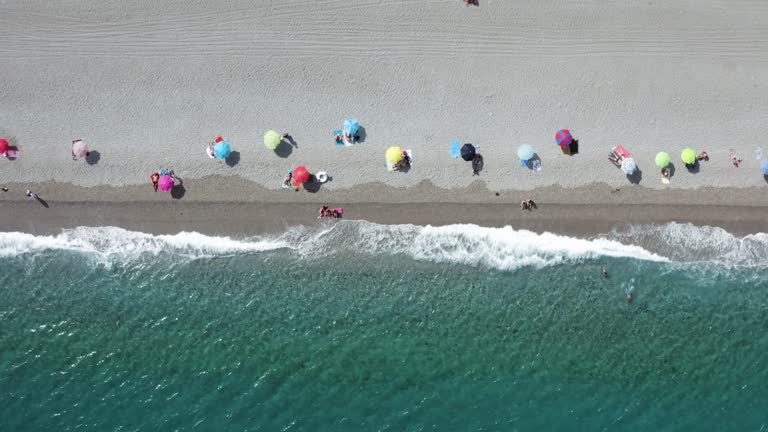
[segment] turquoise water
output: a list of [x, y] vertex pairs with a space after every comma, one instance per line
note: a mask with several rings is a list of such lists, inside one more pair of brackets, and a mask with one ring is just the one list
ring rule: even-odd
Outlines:
[[[674, 224], [608, 234], [589, 240], [467, 225], [439, 228], [345, 223], [292, 230], [279, 236], [236, 240], [191, 234], [158, 237], [111, 228], [72, 230], [50, 238], [0, 232], [0, 430], [78, 430], [354, 431], [365, 430], [676, 430], [768, 431], [768, 234], [736, 237], [718, 229]], [[627, 304], [623, 292], [632, 287], [636, 299]], [[608, 279], [599, 274], [604, 266], [611, 272]]]

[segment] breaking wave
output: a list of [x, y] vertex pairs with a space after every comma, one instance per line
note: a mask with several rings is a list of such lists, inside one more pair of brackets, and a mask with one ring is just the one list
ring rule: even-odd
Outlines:
[[399, 255], [430, 262], [460, 264], [506, 270], [527, 266], [540, 267], [600, 257], [623, 258], [661, 262], [708, 262], [740, 266], [766, 266], [768, 262], [768, 234], [762, 233], [738, 237], [718, 228], [671, 223], [663, 225], [637, 226], [621, 232], [614, 232], [588, 239], [546, 233], [540, 234], [510, 227], [492, 228], [466, 224], [442, 226], [382, 225], [359, 221], [343, 221], [335, 224], [310, 227], [294, 227], [280, 234], [239, 239], [188, 232], [171, 235], [156, 235], [110, 227], [82, 227], [64, 230], [59, 235], [41, 236], [15, 232], [0, 233], [0, 257], [7, 257], [61, 250], [91, 255], [105, 262], [130, 261], [161, 255], [191, 258], [219, 257], [284, 250], [302, 257], [352, 254], [374, 256]]

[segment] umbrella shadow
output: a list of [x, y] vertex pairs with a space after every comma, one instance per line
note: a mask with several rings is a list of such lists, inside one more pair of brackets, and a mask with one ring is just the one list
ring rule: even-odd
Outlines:
[[174, 185], [170, 192], [172, 198], [175, 199], [182, 199], [184, 196], [186, 192], [186, 188], [184, 187], [183, 182], [180, 178], [177, 177], [178, 182], [179, 183]]
[[630, 183], [634, 184], [638, 184], [641, 182], [642, 178], [642, 172], [639, 168], [635, 168], [637, 169], [631, 174], [626, 175], [626, 176]]
[[698, 160], [695, 160], [693, 164], [686, 164], [686, 168], [690, 174], [696, 174], [700, 172], [700, 164]]
[[[320, 183], [314, 175], [312, 175], [309, 180], [302, 185], [305, 191], [312, 193], [317, 193], [322, 187], [323, 183]], [[331, 181], [332, 177], [329, 176], [327, 181]]]
[[298, 147], [292, 139], [290, 141], [286, 140], [281, 141], [279, 145], [274, 149], [274, 153], [281, 158], [288, 158], [292, 154], [294, 147]]
[[225, 159], [225, 163], [227, 166], [232, 167], [236, 166], [240, 161], [240, 152], [238, 151], [232, 151], [229, 156]]
[[527, 168], [530, 170], [535, 170], [534, 168], [535, 162], [538, 162], [538, 165], [541, 166], [541, 159], [537, 153], [534, 153], [534, 154], [526, 163]]
[[366, 130], [363, 126], [359, 126], [359, 127], [356, 134], [355, 133], [356, 140], [355, 138], [355, 143], [363, 143], [365, 140], [367, 136]]
[[768, 175], [764, 175], [764, 179], [767, 184], [768, 182]]
[[669, 170], [669, 174], [670, 178], [674, 176], [675, 174], [676, 168], [674, 164], [675, 163], [670, 162], [667, 166], [666, 168]]
[[100, 160], [101, 157], [100, 152], [96, 151], [90, 151], [86, 156], [85, 160], [87, 164], [92, 166], [97, 164]]
[[569, 147], [568, 155], [571, 156], [578, 154], [578, 147], [579, 143], [577, 139], [573, 138], [571, 142], [568, 147]]

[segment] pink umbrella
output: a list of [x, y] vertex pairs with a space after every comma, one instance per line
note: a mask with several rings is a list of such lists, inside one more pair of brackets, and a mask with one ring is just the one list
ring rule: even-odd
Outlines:
[[5, 154], [9, 149], [9, 142], [6, 140], [2, 138], [0, 138], [0, 154]]
[[87, 145], [81, 140], [76, 140], [75, 142], [74, 140], [72, 147], [72, 151], [75, 156], [75, 157], [82, 158], [86, 157], [89, 152]]
[[164, 176], [160, 176], [158, 183], [158, 188], [163, 191], [169, 191], [173, 188], [174, 184], [174, 182], [173, 178], [168, 175], [162, 175]]

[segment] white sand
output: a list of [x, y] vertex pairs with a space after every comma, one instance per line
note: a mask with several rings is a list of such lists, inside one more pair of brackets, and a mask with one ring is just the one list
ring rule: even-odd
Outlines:
[[[466, 8], [460, 0], [411, 1], [335, 0], [243, 1], [1, 0], [0, 5], [0, 133], [22, 149], [22, 157], [15, 161], [0, 160], [0, 182], [51, 180], [85, 186], [147, 183], [150, 172], [165, 164], [186, 178], [220, 175], [239, 176], [276, 189], [286, 169], [305, 163], [313, 171], [328, 170], [334, 180], [324, 188], [340, 189], [373, 180], [404, 188], [427, 178], [444, 188], [466, 186], [472, 181], [470, 164], [449, 157], [451, 140], [479, 143], [486, 169], [480, 178], [492, 189], [527, 189], [549, 185], [575, 186], [597, 182], [627, 186], [627, 178], [605, 158], [612, 145], [622, 143], [634, 154], [643, 174], [641, 186], [662, 188], [653, 158], [657, 151], [669, 150], [678, 167], [671, 188], [766, 186], [753, 153], [768, 130], [768, 0], [614, 1], [480, 0], [480, 8]], [[357, 117], [367, 132], [366, 141], [351, 148], [333, 146], [331, 133], [349, 115]], [[390, 144], [413, 149], [417, 166], [407, 174], [386, 172], [383, 153]], [[299, 146], [285, 159], [264, 148], [261, 137], [267, 129], [291, 132]], [[229, 140], [241, 159], [233, 168], [206, 157], [205, 145], [220, 133]], [[685, 146], [708, 151], [712, 159], [695, 176], [686, 172], [678, 156]], [[519, 167], [515, 150], [520, 143], [532, 143], [543, 161], [543, 170], [535, 173]], [[564, 157], [554, 142], [555, 131], [569, 127], [580, 140], [580, 155]], [[101, 158], [95, 166], [70, 160], [71, 139], [82, 138]], [[745, 158], [742, 168], [733, 169], [727, 156], [733, 147]]]

